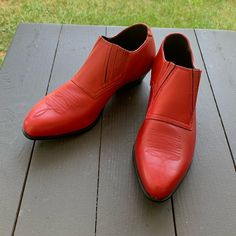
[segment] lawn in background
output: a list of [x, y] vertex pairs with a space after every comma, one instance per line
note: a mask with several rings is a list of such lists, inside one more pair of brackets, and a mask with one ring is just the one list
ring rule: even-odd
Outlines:
[[144, 22], [152, 26], [162, 27], [191, 28], [225, 29], [236, 30], [236, 0], [171, 0], [167, 1], [151, 0], [0, 0], [0, 66], [15, 32], [17, 25], [24, 22], [35, 22], [77, 24], [110, 25], [130, 25], [139, 22]]

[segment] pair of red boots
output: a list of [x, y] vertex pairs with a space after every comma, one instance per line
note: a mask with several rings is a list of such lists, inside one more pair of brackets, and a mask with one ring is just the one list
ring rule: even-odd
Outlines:
[[146, 24], [137, 24], [127, 28], [111, 39], [100, 35], [86, 61], [74, 77], [63, 85], [45, 97], [34, 106], [28, 114], [24, 122], [23, 132], [29, 139], [48, 139], [83, 132], [94, 126], [104, 107], [113, 94], [120, 88], [128, 84], [135, 84], [140, 81], [152, 67], [151, 90], [146, 116], [137, 136], [133, 151], [134, 163], [141, 186], [148, 198], [155, 201], [162, 201], [170, 197], [185, 175], [191, 163], [195, 146], [196, 128], [196, 101], [201, 72], [194, 67], [192, 53], [188, 39], [184, 35], [177, 33], [168, 35], [164, 40], [156, 56], [155, 45], [151, 29]]

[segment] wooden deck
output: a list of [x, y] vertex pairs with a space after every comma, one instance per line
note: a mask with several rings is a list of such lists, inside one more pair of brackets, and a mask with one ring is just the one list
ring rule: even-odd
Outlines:
[[121, 27], [34, 24], [24, 24], [19, 26], [0, 72], [0, 236], [16, 235], [27, 236], [75, 236], [190, 236], [236, 236], [236, 175], [235, 171], [236, 143], [236, 32], [225, 31], [165, 29], [153, 28], [158, 49], [163, 38], [166, 34], [177, 31], [186, 34], [191, 41], [195, 56], [196, 65], [203, 70], [197, 106], [197, 142], [193, 164], [184, 181], [171, 199], [161, 204], [151, 202], [145, 198], [139, 187], [133, 168], [131, 158], [132, 147], [139, 127], [144, 117], [148, 98], [150, 73], [146, 77], [142, 84], [132, 89], [117, 93], [107, 105], [99, 122], [93, 129], [83, 135], [57, 140], [32, 142], [22, 135], [21, 128], [23, 119], [30, 107], [42, 97], [69, 79], [79, 68], [87, 56], [99, 34], [110, 36], [120, 31]]

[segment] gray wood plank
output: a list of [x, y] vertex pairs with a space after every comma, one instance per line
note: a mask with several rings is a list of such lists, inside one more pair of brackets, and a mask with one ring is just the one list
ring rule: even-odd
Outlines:
[[194, 53], [196, 65], [203, 70], [200, 87], [197, 108], [197, 141], [193, 163], [188, 174], [180, 187], [174, 195], [174, 204], [177, 234], [183, 236], [202, 236], [209, 235], [220, 236], [224, 235], [231, 236], [235, 235], [236, 229], [236, 191], [235, 187], [236, 181], [229, 150], [227, 145], [214, 100], [201, 57], [195, 36], [193, 31], [172, 29], [156, 29], [156, 34], [159, 44], [166, 34], [177, 31], [186, 34], [191, 41]]
[[[141, 124], [144, 117], [149, 93], [149, 83], [150, 75], [147, 75], [141, 85], [129, 90], [121, 92], [114, 96], [105, 110], [102, 126], [102, 137], [100, 163], [100, 170], [97, 217], [97, 236], [111, 235], [116, 236], [133, 235], [137, 236], [150, 235], [175, 235], [171, 204], [170, 200], [162, 204], [156, 204], [146, 199], [140, 189], [133, 169], [132, 160], [132, 149], [138, 129]], [[123, 28], [117, 27], [108, 27], [108, 35], [113, 35]]]
[[212, 87], [214, 91], [214, 93], [227, 135], [228, 141], [232, 151], [232, 155], [233, 163], [236, 170], [235, 160], [236, 156], [236, 116], [235, 112], [236, 104], [236, 75], [235, 71], [236, 59], [236, 32], [226, 31], [218, 31], [200, 30], [196, 30], [197, 38], [203, 55], [210, 81]]
[[[97, 183], [99, 153], [100, 137], [100, 121], [92, 130], [80, 136], [74, 136], [70, 138], [48, 141], [36, 142], [36, 145], [29, 173], [16, 230], [16, 235], [45, 235], [49, 236], [72, 235], [78, 235], [89, 236], [94, 235], [96, 205]], [[99, 34], [105, 34], [105, 27], [89, 27], [83, 26], [63, 25], [49, 88], [50, 91], [67, 81], [79, 68], [87, 56]]]
[[0, 236], [10, 235], [13, 229], [21, 194], [22, 189], [30, 157], [33, 142], [25, 139], [21, 131], [22, 122], [28, 110], [39, 98], [45, 94], [50, 74], [60, 29], [60, 25], [25, 24], [27, 25], [20, 25], [17, 30], [0, 72]]

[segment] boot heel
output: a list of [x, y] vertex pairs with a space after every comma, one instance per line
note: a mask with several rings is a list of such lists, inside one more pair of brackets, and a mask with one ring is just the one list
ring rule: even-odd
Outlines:
[[142, 76], [138, 79], [129, 83], [128, 83], [119, 89], [118, 91], [121, 91], [129, 89], [136, 86], [140, 84], [146, 75], [146, 74]]

